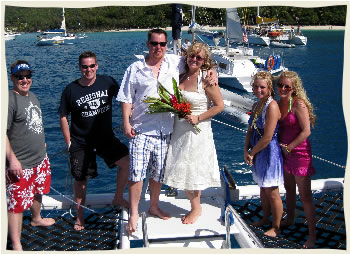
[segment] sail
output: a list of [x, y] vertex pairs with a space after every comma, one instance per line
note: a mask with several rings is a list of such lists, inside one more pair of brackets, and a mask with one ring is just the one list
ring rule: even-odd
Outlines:
[[66, 35], [66, 29], [65, 16], [65, 12], [63, 7], [62, 18], [62, 23], [60, 29], [64, 30], [64, 34], [66, 37], [67, 33]]
[[243, 33], [242, 28], [240, 21], [240, 19], [237, 13], [237, 9], [235, 8], [227, 8], [226, 11], [226, 22], [227, 36], [231, 43], [232, 42], [241, 42], [242, 40]]
[[278, 23], [278, 19], [276, 18], [266, 18], [258, 16], [256, 18], [256, 24], [263, 24], [274, 23]]
[[53, 34], [64, 33], [65, 37], [66, 35], [66, 29], [65, 16], [64, 7], [63, 9], [62, 16], [62, 20], [61, 27], [58, 29], [51, 29], [44, 32], [43, 31], [44, 36], [46, 34]]

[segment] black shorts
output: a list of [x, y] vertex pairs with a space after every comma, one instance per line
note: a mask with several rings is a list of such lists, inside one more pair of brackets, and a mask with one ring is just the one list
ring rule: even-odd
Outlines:
[[113, 136], [101, 142], [98, 142], [95, 146], [87, 145], [83, 145], [79, 144], [73, 140], [69, 149], [71, 172], [76, 181], [81, 181], [85, 180], [89, 178], [94, 178], [98, 175], [97, 171], [96, 154], [102, 158], [103, 158], [108, 167], [111, 168], [116, 167], [115, 162], [116, 162], [125, 156], [129, 155], [128, 147], [122, 143], [121, 143], [119, 139]]

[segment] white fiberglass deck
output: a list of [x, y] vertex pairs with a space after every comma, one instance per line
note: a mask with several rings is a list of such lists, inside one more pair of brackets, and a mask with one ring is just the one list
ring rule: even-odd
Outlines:
[[[148, 194], [144, 199], [141, 199], [139, 208], [140, 214], [145, 211], [147, 216], [146, 220], [148, 237], [151, 247], [156, 246], [160, 246], [165, 247], [164, 243], [166, 246], [216, 248], [221, 248], [226, 232], [225, 226], [221, 219], [222, 211], [224, 208], [224, 199], [220, 196], [205, 196], [201, 198], [202, 214], [194, 224], [183, 224], [180, 218], [190, 211], [190, 203], [188, 199], [183, 196], [180, 191], [177, 197], [168, 197], [161, 193], [159, 205], [162, 210], [168, 212], [172, 217], [168, 220], [163, 220], [157, 217], [148, 215], [149, 203], [149, 198]], [[131, 240], [143, 240], [142, 223], [142, 218], [140, 217], [138, 221], [137, 231], [129, 237], [130, 242]], [[239, 233], [234, 224], [231, 228], [231, 233]]]

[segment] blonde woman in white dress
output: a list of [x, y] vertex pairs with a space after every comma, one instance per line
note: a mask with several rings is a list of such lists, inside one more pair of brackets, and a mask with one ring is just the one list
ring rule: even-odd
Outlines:
[[[218, 85], [209, 86], [209, 80], [204, 78], [207, 70], [211, 69], [214, 65], [210, 58], [210, 53], [206, 44], [196, 42], [189, 47], [185, 55], [186, 67], [187, 71], [180, 78], [179, 89], [183, 96], [191, 105], [191, 114], [183, 118], [176, 117], [174, 127], [168, 152], [164, 174], [164, 183], [169, 186], [176, 188], [184, 189], [191, 204], [191, 211], [182, 217], [182, 223], [187, 224], [194, 224], [202, 212], [200, 201], [201, 191], [209, 187], [220, 187], [220, 175], [216, 152], [211, 125], [211, 118], [213, 117], [224, 109], [224, 105], [220, 89]], [[200, 132], [196, 131], [193, 125], [197, 125], [200, 129]]]

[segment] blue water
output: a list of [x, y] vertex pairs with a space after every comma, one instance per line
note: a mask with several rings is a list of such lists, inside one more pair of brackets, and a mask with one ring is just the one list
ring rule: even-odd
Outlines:
[[[16, 59], [26, 59], [34, 68], [32, 91], [38, 96], [42, 106], [43, 118], [46, 135], [47, 149], [52, 165], [52, 187], [64, 193], [72, 193], [71, 180], [68, 173], [66, 156], [59, 154], [65, 146], [60, 129], [57, 111], [61, 94], [65, 86], [70, 82], [80, 77], [80, 73], [78, 69], [78, 58], [81, 52], [88, 50], [95, 51], [98, 57], [99, 67], [98, 73], [112, 76], [120, 83], [127, 67], [136, 59], [134, 55], [147, 49], [145, 43], [147, 36], [147, 32], [123, 32], [119, 33], [88, 33], [84, 43], [76, 45], [54, 46], [39, 47], [35, 45], [37, 34], [24, 34], [18, 37], [13, 41], [6, 41], [6, 59], [7, 69]], [[283, 57], [285, 65], [291, 70], [298, 72], [302, 79], [308, 95], [315, 108], [317, 123], [310, 137], [314, 154], [320, 157], [342, 165], [346, 165], [347, 151], [347, 138], [342, 105], [342, 85], [344, 50], [344, 31], [305, 31], [304, 33], [308, 38], [308, 45], [294, 48], [275, 49], [256, 47], [254, 52], [264, 58], [273, 53], [280, 53]], [[220, 167], [227, 165], [239, 185], [253, 184], [250, 168], [243, 163], [243, 149], [245, 133], [214, 122], [212, 124]], [[108, 169], [99, 158], [99, 176], [89, 181], [88, 193], [102, 193], [115, 191], [115, 169]], [[344, 176], [344, 169], [313, 159], [317, 172], [313, 179], [319, 179]], [[121, 106], [115, 102], [113, 110], [113, 120], [114, 126], [121, 126]], [[121, 128], [117, 128], [116, 133], [123, 142], [127, 144], [127, 140], [123, 135]], [[226, 122], [232, 125], [246, 129], [247, 127], [234, 122]], [[190, 38], [188, 34], [184, 34], [185, 38]], [[218, 116], [217, 120], [224, 120]]]

